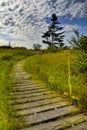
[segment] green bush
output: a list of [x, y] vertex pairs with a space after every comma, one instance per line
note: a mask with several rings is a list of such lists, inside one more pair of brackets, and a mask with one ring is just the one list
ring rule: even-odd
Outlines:
[[83, 51], [79, 51], [76, 62], [78, 67], [78, 70], [83, 73], [87, 72], [87, 53]]

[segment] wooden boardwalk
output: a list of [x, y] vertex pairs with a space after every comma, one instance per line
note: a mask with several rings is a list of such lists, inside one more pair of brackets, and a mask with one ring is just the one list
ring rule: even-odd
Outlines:
[[32, 83], [33, 82], [29, 79], [29, 75], [22, 70], [21, 64], [18, 64], [14, 66], [14, 71], [12, 75], [12, 76], [14, 79], [15, 83], [13, 92], [12, 92], [14, 96], [12, 99], [13, 101], [14, 111], [15, 111], [17, 115], [16, 119], [20, 120], [21, 124], [20, 123], [17, 130], [87, 130], [87, 116], [83, 113], [78, 113], [78, 109], [74, 106], [69, 103], [63, 98], [55, 94], [53, 93], [55, 92], [49, 92], [46, 87], [38, 84], [39, 85]]

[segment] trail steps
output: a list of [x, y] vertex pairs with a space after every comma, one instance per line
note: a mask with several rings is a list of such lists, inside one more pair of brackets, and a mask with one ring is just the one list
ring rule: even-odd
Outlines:
[[83, 113], [79, 113], [77, 108], [73, 105], [72, 105], [63, 98], [53, 92], [49, 92], [49, 91], [46, 87], [39, 84], [34, 84], [30, 79], [30, 75], [23, 71], [22, 68], [21, 64], [17, 63], [14, 67], [13, 73], [10, 75], [13, 77], [15, 84], [14, 82], [14, 87], [12, 93], [14, 95], [11, 100], [12, 100], [12, 104], [14, 107], [14, 111], [15, 111], [17, 115], [16, 118], [21, 122], [19, 125], [17, 130], [66, 130], [87, 130], [87, 116]]

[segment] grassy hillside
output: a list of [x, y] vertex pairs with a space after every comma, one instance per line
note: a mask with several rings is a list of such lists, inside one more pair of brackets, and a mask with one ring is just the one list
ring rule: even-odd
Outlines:
[[33, 76], [32, 78], [35, 79], [42, 80], [43, 83], [46, 83], [47, 87], [48, 87], [52, 90], [54, 90], [70, 100], [71, 102], [75, 104], [83, 111], [87, 109], [87, 73], [87, 54], [84, 53], [80, 51], [72, 50], [64, 50], [66, 51], [62, 51], [55, 53], [51, 53], [45, 54], [32, 56], [26, 59], [25, 63], [24, 64], [24, 69], [28, 72], [34, 75]]
[[46, 54], [39, 51], [25, 50], [27, 49], [21, 48], [17, 48], [13, 49], [9, 48], [0, 48], [0, 130], [16, 130], [17, 123], [14, 119], [15, 113], [13, 113], [13, 109], [11, 105], [11, 101], [9, 96], [14, 84], [12, 79], [10, 76], [11, 71], [14, 64], [19, 61], [24, 59], [24, 69], [28, 72], [32, 74], [32, 78], [35, 79], [41, 80], [44, 83], [52, 90], [54, 90], [70, 100], [73, 103], [77, 104], [80, 109], [84, 111], [87, 109], [87, 63], [87, 54], [84, 53], [79, 51], [62, 51], [55, 53], [50, 53]]

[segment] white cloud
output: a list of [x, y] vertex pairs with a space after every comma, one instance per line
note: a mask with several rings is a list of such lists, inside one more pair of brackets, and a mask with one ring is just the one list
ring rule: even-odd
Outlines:
[[0, 46], [4, 45], [8, 45], [8, 41], [3, 39], [0, 39]]
[[[32, 45], [32, 42], [38, 41], [38, 38], [40, 42], [41, 40], [41, 33], [45, 31], [47, 28], [47, 24], [44, 20], [44, 18], [49, 17], [50, 17], [51, 14], [55, 12], [58, 16], [65, 16], [70, 15], [72, 18], [77, 17], [87, 17], [87, 1], [85, 0], [65, 0], [0, 0], [0, 27], [3, 27], [2, 33], [4, 33], [4, 32], [8, 34], [13, 38], [23, 39], [29, 41]], [[72, 25], [68, 25], [64, 28], [67, 30], [69, 30], [69, 27], [70, 29]]]
[[79, 17], [77, 18], [81, 17], [79, 18], [87, 17], [87, 12], [86, 14], [87, 10], [87, 1], [86, 1], [82, 3], [79, 2], [75, 3], [73, 3], [69, 9], [70, 13], [72, 17]]
[[66, 33], [74, 31], [73, 30], [73, 28], [76, 29], [78, 29], [76, 28], [80, 29], [80, 26], [78, 25], [64, 24], [64, 30]]

